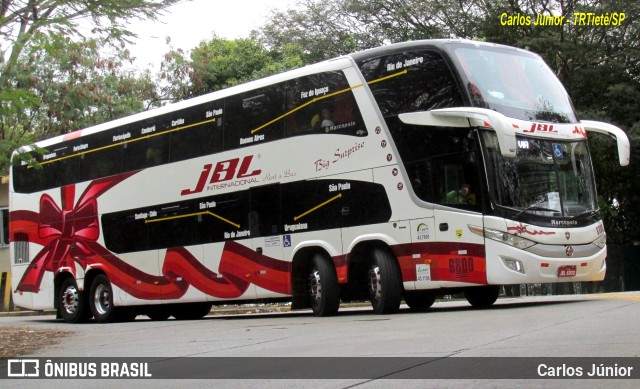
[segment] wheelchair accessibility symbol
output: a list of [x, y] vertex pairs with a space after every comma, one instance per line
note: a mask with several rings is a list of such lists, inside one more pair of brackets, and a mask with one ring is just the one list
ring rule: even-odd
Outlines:
[[289, 235], [283, 235], [283, 246], [286, 247], [291, 247], [291, 236]]
[[564, 154], [563, 149], [561, 144], [553, 144], [553, 146], [554, 156], [557, 158], [563, 158], [564, 156]]

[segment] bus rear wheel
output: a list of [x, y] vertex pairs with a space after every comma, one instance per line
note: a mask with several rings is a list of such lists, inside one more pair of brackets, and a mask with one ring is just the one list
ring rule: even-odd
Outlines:
[[67, 277], [62, 282], [59, 290], [58, 311], [63, 320], [68, 323], [78, 323], [86, 321], [89, 317], [89, 311], [86, 306], [83, 292], [79, 291], [76, 281], [73, 277]]
[[465, 297], [470, 304], [475, 308], [485, 308], [490, 306], [494, 304], [497, 299], [499, 294], [500, 286], [496, 285], [489, 285], [487, 286], [473, 287], [465, 289], [464, 292]]
[[372, 251], [372, 262], [369, 268], [368, 275], [368, 283], [370, 300], [375, 313], [380, 314], [388, 314], [397, 312], [400, 306], [402, 295], [402, 284], [400, 271], [395, 262], [395, 257], [387, 251], [382, 249], [377, 248]]
[[330, 316], [334, 315], [338, 312], [340, 303], [339, 296], [339, 287], [336, 274], [330, 260], [321, 254], [315, 254], [311, 262], [311, 267], [307, 279], [308, 290], [312, 311], [315, 316]]
[[110, 282], [106, 276], [102, 274], [95, 276], [91, 285], [89, 301], [90, 307], [96, 322], [103, 323], [114, 321], [116, 318], [116, 309], [113, 303], [113, 291]]

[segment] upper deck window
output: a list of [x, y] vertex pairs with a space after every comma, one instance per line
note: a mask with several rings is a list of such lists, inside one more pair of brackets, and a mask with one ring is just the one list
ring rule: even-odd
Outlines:
[[131, 171], [153, 167], [278, 140], [288, 137], [308, 135], [340, 135], [362, 137], [367, 136], [367, 131], [352, 90], [343, 71], [332, 71], [308, 75], [219, 99], [162, 114], [81, 137], [73, 137], [48, 147], [45, 154], [34, 153], [33, 158], [40, 165], [36, 167], [18, 163], [13, 166], [13, 189], [19, 193], [30, 193]]
[[362, 61], [359, 66], [364, 76], [367, 81], [382, 114], [386, 117], [408, 112], [423, 111], [439, 108], [457, 106], [462, 106], [462, 98], [452, 73], [444, 59], [438, 52], [425, 50], [395, 53]]
[[453, 51], [461, 72], [466, 78], [466, 87], [470, 96], [472, 105], [495, 110], [510, 118], [532, 121], [543, 121], [559, 123], [569, 123], [577, 121], [569, 98], [564, 88], [554, 74], [539, 56], [530, 53], [508, 49], [488, 47], [465, 46], [457, 46]]

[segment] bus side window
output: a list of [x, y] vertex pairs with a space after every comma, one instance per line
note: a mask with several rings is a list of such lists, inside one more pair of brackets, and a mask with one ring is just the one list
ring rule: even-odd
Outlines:
[[39, 168], [41, 174], [40, 189], [47, 189], [67, 185], [75, 182], [77, 163], [76, 159], [70, 156], [72, 148], [68, 141], [56, 145], [37, 157], [41, 165]]
[[243, 190], [219, 195], [198, 201], [198, 206], [203, 203], [207, 207], [197, 219], [196, 231], [198, 238], [198, 242], [203, 243], [219, 242], [224, 240], [231, 239], [249, 238], [249, 236], [236, 236], [239, 231], [249, 230], [247, 218], [250, 211], [250, 204], [249, 191]]
[[237, 148], [280, 139], [283, 137], [283, 123], [282, 116], [284, 112], [284, 93], [282, 84], [278, 84], [229, 97], [225, 100], [226, 118], [224, 129], [224, 149], [229, 150]]
[[309, 133], [340, 134], [347, 135], [366, 136], [367, 132], [358, 108], [352, 91], [343, 72], [336, 71], [306, 76], [287, 82], [285, 90], [286, 102], [286, 110], [284, 119], [286, 136], [304, 135]]
[[193, 215], [195, 211], [191, 204], [185, 205], [174, 205], [158, 211], [157, 216], [158, 221], [154, 221], [154, 217], [148, 220], [147, 227], [149, 238], [149, 244], [151, 249], [157, 249], [193, 245], [199, 243], [197, 234], [195, 233], [198, 216], [189, 216]]
[[[169, 148], [168, 137], [159, 133], [164, 130], [162, 123], [167, 123], [169, 118], [165, 116], [154, 120], [149, 120], [138, 122], [128, 126], [125, 132], [130, 134], [131, 138], [124, 140], [121, 147], [122, 153], [122, 168], [124, 172], [156, 166], [162, 164], [167, 163], [169, 159]], [[155, 131], [144, 130], [155, 127]], [[143, 131], [149, 131], [147, 134]]]
[[184, 120], [183, 128], [170, 134], [170, 158], [171, 162], [175, 162], [219, 152], [223, 150], [223, 115], [216, 112], [223, 112], [223, 101], [212, 102], [189, 108], [176, 113], [172, 116], [174, 120]]
[[433, 158], [434, 169], [433, 176], [435, 202], [441, 204], [454, 207], [471, 208], [481, 207], [479, 200], [480, 194], [480, 183], [475, 152], [471, 151], [469, 152], [461, 152]]
[[116, 253], [122, 253], [148, 250], [149, 248], [147, 224], [144, 219], [136, 219], [134, 211], [124, 211], [103, 215], [101, 216], [102, 232], [106, 248]]
[[[14, 160], [15, 165], [11, 167], [13, 171], [12, 177], [14, 190], [19, 193], [32, 193], [41, 190], [42, 169], [35, 167], [31, 167], [27, 165], [23, 165], [18, 159]], [[35, 155], [35, 152], [30, 154]]]
[[[361, 71], [368, 82], [377, 81], [369, 85], [380, 110], [385, 117], [407, 112], [424, 111], [437, 108], [456, 106], [462, 106], [462, 97], [452, 73], [440, 54], [433, 51], [416, 51], [399, 53], [372, 59], [359, 64]], [[398, 69], [396, 64], [407, 62], [412, 64]]]
[[83, 143], [87, 144], [88, 148], [84, 150], [85, 152], [79, 156], [78, 169], [78, 181], [86, 181], [108, 176], [118, 174], [122, 171], [121, 162], [121, 146], [118, 146], [113, 140], [116, 131], [107, 131], [90, 135], [85, 138]]
[[276, 235], [281, 233], [281, 219], [280, 184], [275, 184], [255, 187], [250, 190], [251, 196], [251, 210], [248, 215], [248, 228], [251, 232], [251, 237], [255, 237]]

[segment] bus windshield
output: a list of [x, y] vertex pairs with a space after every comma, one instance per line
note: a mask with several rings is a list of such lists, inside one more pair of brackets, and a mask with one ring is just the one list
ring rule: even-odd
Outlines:
[[487, 47], [472, 47], [466, 46], [458, 46], [454, 49], [455, 57], [459, 62], [459, 68], [466, 77], [466, 86], [473, 105], [478, 107], [492, 109], [512, 118], [531, 121], [545, 121], [557, 123], [571, 123], [577, 121], [571, 102], [564, 88], [551, 70], [539, 56], [525, 52], [508, 49]]
[[544, 217], [576, 217], [594, 212], [597, 208], [594, 182], [590, 157], [586, 141], [562, 141], [517, 137], [518, 150], [516, 158], [506, 158], [500, 153], [495, 132], [483, 130], [482, 135], [487, 161], [490, 194], [495, 205], [515, 211], [517, 215], [526, 214]]

